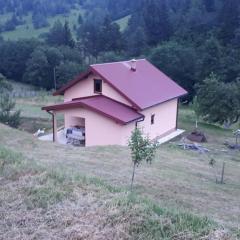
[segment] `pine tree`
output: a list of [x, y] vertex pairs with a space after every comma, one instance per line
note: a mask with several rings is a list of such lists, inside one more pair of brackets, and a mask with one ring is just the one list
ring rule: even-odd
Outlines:
[[222, 39], [224, 44], [226, 44], [228, 43], [234, 38], [236, 29], [239, 27], [239, 23], [240, 19], [239, 20], [240, 12], [240, 1], [238, 0], [224, 0], [223, 6], [219, 16], [220, 26], [220, 31], [219, 35], [221, 39]]
[[68, 46], [72, 48], [75, 46], [75, 42], [72, 35], [71, 30], [69, 26], [69, 24], [66, 20], [63, 28], [63, 45]]
[[75, 44], [75, 42], [72, 35], [71, 30], [67, 21], [65, 21], [64, 26], [60, 21], [56, 21], [58, 22], [55, 22], [53, 27], [52, 27], [47, 35], [46, 42], [51, 45], [57, 45], [59, 46], [64, 45], [73, 48]]
[[144, 31], [142, 27], [138, 27], [135, 31], [126, 38], [127, 42], [127, 48], [129, 49], [128, 51], [130, 56], [135, 57], [141, 55], [146, 48], [147, 47], [146, 42], [146, 37], [144, 33]]
[[211, 12], [215, 11], [215, 0], [203, 0], [205, 7], [207, 11], [207, 12]]
[[143, 12], [144, 21], [145, 25], [145, 30], [147, 37], [148, 43], [151, 45], [155, 45], [160, 42], [166, 40], [170, 37], [171, 29], [166, 1], [167, 0], [145, 0], [145, 4]]

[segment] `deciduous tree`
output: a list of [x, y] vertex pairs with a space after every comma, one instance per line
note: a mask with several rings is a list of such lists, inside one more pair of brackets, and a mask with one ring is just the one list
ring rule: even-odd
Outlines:
[[157, 144], [149, 139], [148, 137], [144, 136], [143, 132], [138, 128], [136, 127], [133, 131], [130, 139], [129, 140], [128, 146], [129, 146], [131, 150], [131, 154], [133, 165], [133, 169], [131, 183], [131, 191], [132, 191], [135, 173], [136, 167], [137, 167], [144, 161], [148, 162], [146, 163], [151, 163], [155, 155], [157, 147]]
[[217, 76], [212, 74], [208, 78], [204, 80], [202, 84], [197, 84], [197, 92], [199, 107], [199, 112], [204, 120], [214, 123], [230, 125], [239, 121], [240, 117], [240, 82], [238, 81], [230, 83], [225, 83], [221, 82]]

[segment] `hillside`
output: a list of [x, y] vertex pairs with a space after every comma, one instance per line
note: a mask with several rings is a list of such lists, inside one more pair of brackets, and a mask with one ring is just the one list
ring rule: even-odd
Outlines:
[[[79, 5], [74, 5], [67, 13], [57, 14], [54, 16], [49, 16], [46, 18], [47, 22], [47, 26], [38, 28], [35, 28], [33, 22], [32, 17], [34, 13], [31, 11], [21, 17], [22, 24], [16, 26], [15, 30], [2, 30], [1, 35], [5, 40], [16, 40], [23, 39], [38, 38], [49, 31], [53, 26], [55, 22], [59, 21], [63, 23], [68, 20], [71, 31], [72, 31], [75, 38], [77, 37], [77, 29], [79, 26], [78, 19], [80, 14], [83, 18], [88, 10]], [[126, 29], [130, 16], [130, 15], [122, 17], [114, 21], [119, 25], [121, 31], [124, 31]], [[4, 13], [0, 14], [0, 26], [5, 24], [7, 21], [11, 20], [12, 16], [14, 12]]]
[[[152, 165], [144, 165], [137, 169], [134, 196], [130, 196], [128, 192], [132, 167], [128, 148], [115, 146], [83, 148], [77, 148], [38, 141], [30, 134], [0, 125], [0, 155], [0, 159], [10, 161], [3, 164], [1, 176], [3, 180], [1, 202], [7, 202], [12, 201], [13, 206], [19, 201], [21, 206], [16, 216], [21, 216], [24, 210], [29, 217], [29, 222], [39, 219], [43, 224], [39, 233], [41, 237], [48, 231], [68, 234], [87, 235], [86, 239], [94, 239], [97, 235], [110, 234], [109, 240], [114, 236], [113, 229], [118, 229], [119, 239], [134, 239], [137, 235], [142, 237], [137, 239], [191, 239], [192, 235], [201, 236], [209, 233], [214, 229], [224, 227], [234, 235], [238, 233], [240, 210], [239, 202], [240, 192], [239, 178], [240, 172], [239, 152], [233, 151], [227, 151], [223, 144], [224, 140], [233, 141], [232, 132], [200, 122], [201, 129], [205, 131], [209, 141], [204, 146], [210, 149], [210, 153], [206, 154], [182, 150], [174, 143], [169, 143], [161, 146]], [[18, 100], [17, 107], [23, 110], [23, 117], [45, 119], [51, 121], [45, 113], [40, 111], [40, 106], [48, 103], [36, 98], [35, 100]], [[180, 112], [180, 127], [191, 131], [193, 124], [193, 113], [187, 108], [182, 108]], [[222, 161], [226, 161], [225, 184], [221, 185], [215, 183], [215, 174], [220, 175]], [[80, 233], [75, 229], [87, 225], [90, 220], [101, 226]], [[49, 215], [51, 213], [53, 224], [57, 224], [55, 230], [50, 226], [45, 225]], [[210, 158], [216, 159], [216, 168], [212, 169], [209, 165]], [[57, 218], [59, 211], [66, 217], [59, 222]], [[22, 194], [18, 199], [12, 198], [16, 191]], [[11, 185], [12, 192], [5, 196], [7, 187]], [[100, 224], [94, 215], [102, 216], [103, 220]], [[77, 217], [72, 215], [77, 208], [81, 212]], [[41, 215], [38, 211], [42, 208], [47, 209], [45, 214]], [[84, 211], [80, 205], [81, 200], [87, 206]], [[63, 223], [65, 227], [63, 232], [57, 230]], [[21, 220], [11, 215], [16, 224]], [[29, 224], [25, 223], [25, 231], [29, 231]], [[8, 227], [5, 231], [9, 235], [12, 227]], [[46, 97], [45, 101], [53, 101], [53, 98]], [[67, 226], [61, 221], [70, 221]], [[21, 198], [27, 190], [27, 194], [22, 200]], [[185, 236], [178, 238], [179, 234]], [[5, 210], [7, 205], [2, 205]], [[174, 234], [178, 237], [171, 238]], [[34, 102], [38, 99], [38, 105]], [[34, 115], [28, 115], [31, 111]], [[201, 237], [194, 237], [195, 240]], [[196, 214], [195, 218], [191, 214]], [[208, 217], [208, 221], [203, 217]]]
[[[47, 19], [48, 23], [48, 27], [42, 27], [38, 29], [35, 29], [32, 22], [32, 14], [34, 13], [30, 13], [27, 15], [22, 17], [24, 24], [16, 26], [16, 29], [11, 31], [4, 31], [1, 33], [2, 37], [6, 40], [16, 40], [20, 39], [37, 38], [42, 34], [47, 33], [56, 21], [60, 21], [60, 22], [64, 23], [64, 21], [68, 21], [69, 25], [72, 30], [76, 34], [74, 30], [74, 25], [76, 26], [78, 23], [78, 18], [79, 14], [84, 14], [84, 10], [80, 7], [73, 9], [68, 13], [66, 14], [59, 14], [53, 17], [48, 17]], [[0, 24], [2, 24], [8, 20], [10, 19], [12, 14], [8, 13], [9, 14], [0, 15]]]
[[[225, 235], [216, 224], [205, 218], [192, 215], [187, 209], [191, 209], [196, 213], [206, 209], [201, 215], [214, 215], [219, 222], [233, 227], [238, 220], [234, 218], [228, 210], [228, 216], [225, 215], [225, 201], [234, 205], [234, 197], [238, 202], [237, 186], [227, 184], [223, 186], [217, 186], [211, 182], [211, 177], [204, 163], [193, 156], [188, 156], [188, 160], [183, 161], [181, 152], [175, 149], [169, 153], [169, 147], [164, 147], [159, 151], [157, 159], [152, 166], [143, 166], [137, 173], [137, 179], [136, 194], [129, 194], [127, 190], [130, 173], [130, 163], [128, 150], [124, 148], [114, 147], [80, 149], [41, 142], [34, 139], [28, 134], [0, 125], [1, 136], [9, 136], [1, 138], [0, 157], [1, 169], [0, 176], [1, 180], [0, 189], [1, 210], [4, 221], [0, 223], [0, 235], [5, 239], [30, 238], [34, 236], [40, 239], [56, 239], [60, 238], [71, 239], [81, 238], [86, 239], [182, 239], [202, 239], [207, 236], [211, 239], [235, 239], [230, 237], [218, 238], [212, 237]], [[169, 158], [176, 154], [179, 156], [178, 161]], [[210, 201], [207, 210], [205, 201]], [[230, 191], [234, 189], [235, 198]], [[195, 169], [201, 169], [201, 172], [196, 172]], [[234, 172], [230, 180], [234, 180]], [[11, 221], [11, 225], [3, 223]], [[219, 195], [217, 199], [211, 197]], [[178, 196], [178, 201], [173, 200]], [[224, 196], [220, 193], [224, 191]], [[187, 197], [188, 193], [192, 197]]]

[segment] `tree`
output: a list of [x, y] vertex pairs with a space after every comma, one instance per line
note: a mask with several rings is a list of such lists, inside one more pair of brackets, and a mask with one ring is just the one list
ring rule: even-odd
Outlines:
[[223, 42], [223, 43], [227, 44], [228, 43], [234, 38], [236, 29], [239, 27], [240, 5], [240, 4], [239, 0], [224, 0], [223, 3], [222, 9], [219, 14], [220, 30], [219, 35]]
[[203, 0], [205, 6], [207, 11], [210, 12], [214, 12], [215, 10], [215, 0]]
[[130, 56], [134, 56], [136, 57], [142, 54], [144, 50], [145, 50], [147, 46], [146, 41], [146, 36], [142, 27], [138, 27], [134, 32], [129, 35], [127, 35], [125, 36], [127, 44], [126, 48], [128, 49], [128, 53]]
[[47, 20], [47, 17], [40, 13], [34, 13], [32, 16], [32, 22], [35, 29], [44, 28], [42, 27], [47, 27], [49, 24]]
[[106, 51], [112, 51], [119, 52], [122, 48], [122, 36], [120, 30], [120, 26], [119, 28], [118, 24], [112, 22], [112, 20], [107, 16], [106, 16], [102, 25], [100, 25], [99, 30], [99, 34], [98, 38], [99, 44], [101, 47], [101, 52]]
[[19, 126], [20, 122], [20, 111], [14, 111], [15, 106], [15, 102], [11, 99], [10, 94], [11, 90], [12, 92], [12, 88], [11, 86], [7, 81], [5, 77], [0, 73], [0, 122], [1, 122], [10, 126], [13, 127], [17, 128]]
[[131, 191], [132, 191], [135, 173], [136, 167], [137, 167], [144, 161], [148, 162], [146, 163], [151, 163], [156, 153], [157, 145], [156, 143], [151, 141], [149, 138], [144, 136], [142, 131], [138, 128], [136, 127], [133, 131], [128, 143], [128, 147], [129, 146], [131, 150], [131, 154], [133, 165], [133, 169], [131, 183]]
[[101, 51], [101, 47], [99, 39], [99, 26], [97, 26], [91, 22], [89, 21], [85, 21], [80, 27], [78, 32], [78, 36], [80, 40], [83, 50], [85, 57], [88, 56], [94, 56], [96, 59]]
[[72, 35], [71, 30], [69, 26], [69, 25], [68, 21], [65, 21], [63, 28], [63, 43], [62, 45], [68, 46], [72, 48], [75, 46], [75, 42]]
[[68, 46], [72, 48], [74, 47], [75, 43], [75, 42], [72, 36], [71, 30], [67, 21], [65, 21], [64, 26], [60, 21], [56, 21], [53, 26], [47, 34], [46, 38], [46, 42], [50, 45], [64, 46]]
[[199, 77], [203, 79], [209, 76], [212, 72], [218, 75], [220, 73], [221, 69], [221, 58], [223, 54], [222, 47], [216, 37], [210, 36], [212, 37], [208, 38], [202, 48], [199, 52], [202, 54], [200, 62], [200, 68]]
[[202, 82], [202, 83], [197, 85], [197, 93], [199, 108], [199, 112], [203, 119], [212, 123], [215, 123], [229, 125], [237, 123], [240, 118], [240, 82], [225, 83], [221, 82], [217, 76], [212, 74]]
[[57, 88], [59, 88], [64, 84], [71, 80], [79, 74], [83, 69], [81, 65], [75, 62], [67, 61], [63, 62], [61, 64], [56, 67], [56, 72]]
[[16, 28], [16, 23], [13, 21], [11, 20], [13, 19], [9, 19], [8, 22], [7, 20], [4, 26], [4, 31], [14, 31]]
[[240, 57], [239, 59], [240, 50], [235, 47], [231, 46], [227, 46], [229, 47], [225, 47], [223, 52], [219, 61], [220, 63], [219, 76], [221, 76], [221, 80], [225, 82], [232, 82], [239, 78], [240, 76]]
[[112, 22], [110, 18], [106, 16], [102, 23], [100, 23], [96, 24], [91, 21], [86, 21], [81, 25], [79, 29], [78, 34], [84, 53], [84, 55], [89, 57], [93, 56], [96, 61], [101, 52], [107, 52], [111, 51], [118, 52], [118, 53], [122, 50], [123, 46], [123, 41], [121, 33], [118, 24]]
[[199, 105], [198, 100], [196, 95], [193, 99], [192, 106], [195, 113], [196, 118], [195, 125], [196, 130], [198, 127], [198, 123], [200, 115], [200, 112], [199, 107], [200, 109]]
[[78, 23], [80, 26], [83, 22], [83, 19], [81, 13], [80, 13], [78, 17]]
[[171, 26], [169, 20], [168, 10], [166, 2], [166, 0], [145, 0], [144, 5], [143, 15], [145, 27], [145, 31], [149, 45], [155, 45], [160, 42], [169, 39], [171, 32]]
[[31, 57], [27, 62], [27, 66], [26, 71], [24, 75], [24, 81], [27, 83], [32, 84], [36, 86], [48, 89], [48, 90], [53, 88], [54, 86], [54, 68], [55, 68], [60, 64], [63, 59], [63, 55], [61, 53], [57, 48], [44, 46], [38, 48], [32, 53]]
[[37, 49], [32, 53], [31, 57], [27, 62], [27, 66], [26, 71], [23, 78], [24, 78], [24, 82], [35, 85], [36, 86], [45, 88], [49, 89], [53, 88], [53, 77], [52, 80], [49, 76], [48, 71], [49, 66], [48, 64], [48, 60], [46, 55], [42, 49]]
[[196, 76], [197, 68], [197, 58], [196, 53], [193, 47], [189, 47], [178, 43], [174, 41], [170, 41], [163, 44], [156, 48], [152, 49], [151, 53], [149, 57], [152, 62], [160, 69], [178, 83], [189, 92], [187, 99], [191, 101], [195, 93], [194, 85], [198, 81]]
[[21, 82], [24, 80], [22, 79], [26, 69], [26, 63], [34, 50], [35, 49], [41, 44], [38, 40], [34, 39], [33, 39], [28, 40], [8, 41], [6, 41], [0, 42], [0, 71], [6, 78]]

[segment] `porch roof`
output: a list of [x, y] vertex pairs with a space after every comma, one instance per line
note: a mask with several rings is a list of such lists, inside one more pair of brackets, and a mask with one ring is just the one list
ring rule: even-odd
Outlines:
[[139, 113], [134, 109], [124, 104], [105, 96], [101, 95], [95, 95], [97, 96], [92, 96], [80, 98], [72, 99], [74, 100], [55, 105], [43, 107], [42, 110], [51, 111], [59, 111], [71, 109], [84, 107], [88, 109], [98, 113], [115, 121], [122, 124], [126, 124], [144, 117], [143, 115]]

